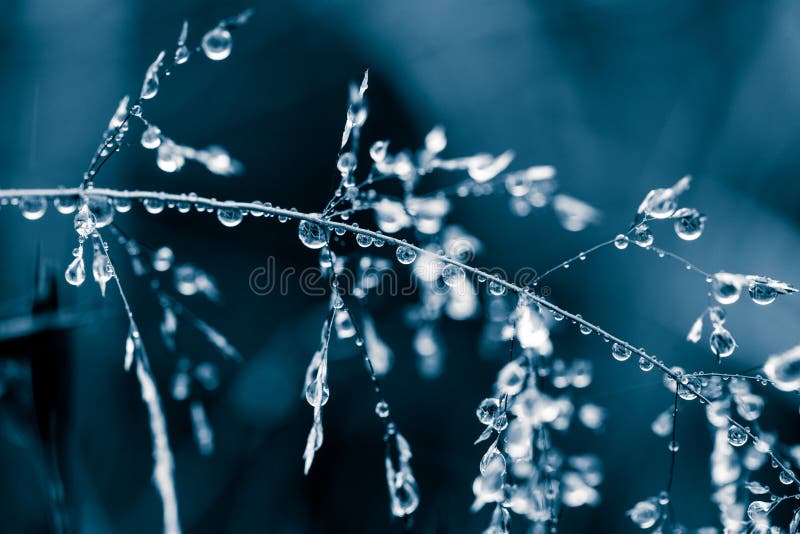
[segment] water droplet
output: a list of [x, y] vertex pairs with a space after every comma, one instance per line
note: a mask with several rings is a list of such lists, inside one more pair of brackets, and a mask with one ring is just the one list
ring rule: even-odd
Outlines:
[[143, 99], [152, 99], [157, 95], [159, 88], [159, 82], [158, 71], [165, 55], [165, 51], [161, 51], [155, 61], [149, 66], [145, 76], [141, 90], [140, 97]]
[[742, 287], [741, 282], [739, 277], [728, 273], [721, 272], [713, 275], [712, 286], [712, 293], [715, 299], [721, 304], [725, 305], [734, 303], [739, 299]]
[[124, 198], [116, 198], [113, 202], [115, 208], [117, 212], [121, 213], [125, 213], [131, 210], [132, 204], [130, 199]]
[[778, 292], [775, 288], [765, 283], [756, 281], [751, 283], [748, 289], [748, 293], [754, 303], [761, 305], [767, 305], [773, 302], [777, 298]]
[[83, 257], [83, 251], [82, 246], [78, 246], [78, 253], [68, 266], [65, 272], [65, 278], [68, 283], [75, 286], [79, 286], [84, 282], [86, 275]]
[[644, 248], [652, 245], [654, 241], [654, 237], [652, 232], [646, 224], [640, 224], [634, 228], [630, 239], [637, 245]]
[[561, 321], [564, 319], [564, 315], [558, 312], [554, 312], [552, 313], [554, 321]]
[[464, 269], [459, 266], [452, 264], [447, 264], [442, 270], [441, 275], [442, 279], [446, 285], [450, 287], [454, 287], [458, 285], [465, 277]]
[[614, 241], [614, 246], [621, 250], [626, 249], [629, 243], [629, 239], [626, 235], [622, 234], [618, 234]]
[[162, 141], [161, 138], [161, 130], [157, 126], [153, 125], [149, 125], [143, 132], [141, 136], [141, 144], [144, 148], [149, 149], [153, 149], [158, 148]]
[[324, 227], [318, 224], [304, 220], [299, 223], [298, 236], [301, 242], [307, 247], [313, 249], [319, 249], [323, 247], [327, 244], [327, 234]]
[[735, 425], [730, 425], [728, 432], [728, 442], [732, 445], [736, 447], [740, 447], [744, 445], [747, 441], [748, 437], [745, 431], [739, 427]]
[[735, 340], [728, 330], [718, 325], [714, 330], [710, 336], [709, 341], [712, 352], [721, 359], [729, 356], [734, 352], [736, 345]]
[[157, 158], [157, 165], [162, 171], [170, 173], [179, 171], [185, 165], [185, 158], [182, 149], [172, 141], [168, 139], [164, 139], [158, 147]]
[[19, 202], [19, 207], [23, 216], [29, 220], [36, 220], [41, 218], [45, 214], [47, 206], [47, 200], [41, 196], [23, 196]]
[[800, 389], [800, 345], [798, 345], [781, 354], [771, 355], [764, 365], [764, 372], [766, 376], [775, 387], [782, 391], [792, 391]]
[[217, 209], [217, 218], [225, 227], [234, 227], [241, 223], [243, 219], [243, 213], [239, 208], [233, 207], [221, 207]]
[[98, 283], [102, 295], [105, 296], [106, 286], [107, 282], [113, 277], [113, 267], [105, 252], [101, 250], [99, 246], [95, 243], [94, 254], [92, 265], [92, 272], [94, 280]]
[[631, 355], [631, 351], [626, 347], [615, 342], [612, 346], [612, 355], [616, 360], [621, 361], [625, 361], [629, 359]]
[[375, 412], [380, 418], [384, 419], [388, 417], [390, 413], [388, 405], [383, 399], [376, 404], [375, 408]]
[[644, 357], [640, 357], [639, 360], [639, 369], [645, 372], [651, 371], [654, 367], [654, 363], [650, 360]]
[[174, 260], [174, 254], [171, 248], [164, 246], [156, 250], [153, 256], [152, 263], [155, 270], [160, 272], [164, 272], [170, 269]]
[[361, 233], [356, 234], [356, 240], [358, 245], [365, 248], [370, 246], [373, 242], [373, 238], [369, 235]]
[[396, 250], [396, 255], [397, 259], [401, 264], [408, 265], [414, 262], [417, 258], [417, 254], [416, 250], [404, 245], [399, 245]]
[[54, 205], [57, 211], [62, 214], [69, 214], [75, 211], [78, 205], [79, 200], [77, 196], [65, 196], [63, 197], [56, 197], [54, 200]]
[[697, 210], [690, 208], [682, 208], [674, 213], [673, 217], [676, 218], [674, 225], [675, 232], [681, 239], [689, 241], [694, 240], [700, 237], [704, 228], [705, 217], [700, 214]]
[[343, 176], [347, 175], [351, 173], [355, 170], [357, 163], [356, 157], [353, 153], [349, 152], [343, 152], [339, 157], [337, 163], [337, 167], [340, 172]]
[[174, 62], [179, 65], [187, 62], [190, 56], [190, 53], [188, 49], [185, 45], [181, 45], [176, 49], [174, 57]]
[[504, 366], [498, 374], [497, 381], [497, 387], [499, 392], [509, 395], [515, 395], [520, 392], [524, 384], [524, 381], [527, 374], [525, 369], [516, 361], [512, 361]]
[[668, 444], [668, 450], [671, 452], [675, 452], [679, 451], [680, 447], [679, 441], [675, 440], [671, 440]]
[[580, 324], [579, 329], [580, 333], [584, 335], [588, 335], [592, 332], [592, 328], [588, 326], [585, 324]]
[[156, 198], [145, 198], [142, 202], [145, 209], [148, 213], [153, 214], [159, 214], [164, 210], [165, 204], [163, 200]]
[[660, 517], [660, 511], [655, 499], [649, 499], [638, 503], [630, 510], [628, 510], [627, 514], [635, 525], [642, 529], [647, 529], [653, 526]]
[[488, 290], [491, 295], [498, 296], [504, 295], [506, 292], [506, 287], [503, 285], [493, 280], [488, 283]]
[[95, 217], [91, 212], [88, 205], [84, 204], [75, 216], [74, 219], [74, 228], [78, 235], [85, 238], [91, 235], [96, 230], [96, 221]]
[[782, 470], [779, 475], [779, 479], [781, 483], [785, 485], [789, 485], [793, 483], [794, 481], [793, 473], [790, 471], [786, 470]]
[[387, 153], [388, 145], [388, 141], [376, 141], [370, 148], [370, 157], [376, 162], [381, 162], [385, 160]]
[[322, 383], [318, 380], [314, 380], [307, 385], [305, 393], [307, 402], [312, 406], [318, 405], [323, 406], [328, 402], [330, 394], [328, 385], [326, 383]]
[[232, 48], [232, 37], [230, 32], [223, 27], [218, 26], [206, 33], [202, 39], [201, 46], [206, 56], [210, 59], [217, 61], [223, 60], [230, 56]]
[[476, 411], [476, 415], [480, 422], [485, 425], [492, 425], [495, 420], [500, 414], [500, 404], [498, 399], [494, 398], [485, 398], [480, 404]]
[[94, 216], [97, 228], [102, 228], [107, 226], [113, 222], [114, 214], [114, 209], [111, 201], [109, 198], [101, 196], [90, 196], [87, 201], [89, 209]]

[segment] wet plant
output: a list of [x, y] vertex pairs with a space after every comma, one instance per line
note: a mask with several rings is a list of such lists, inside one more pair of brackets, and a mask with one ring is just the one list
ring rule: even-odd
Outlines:
[[[563, 261], [523, 284], [471, 265], [482, 244], [468, 230], [449, 221], [452, 205], [462, 198], [504, 194], [514, 215], [524, 216], [534, 210], [551, 209], [566, 231], [580, 231], [601, 219], [598, 209], [560, 190], [554, 167], [543, 165], [513, 170], [514, 152], [448, 157], [445, 128], [433, 127], [418, 149], [395, 149], [386, 139], [363, 144], [362, 129], [368, 118], [369, 75], [351, 86], [336, 167], [340, 178], [332, 197], [314, 214], [261, 201], [243, 202], [202, 197], [192, 193], [107, 189], [96, 184], [100, 169], [135, 135], [143, 149], [155, 151], [157, 168], [166, 173], [179, 172], [190, 160], [221, 176], [242, 173], [245, 167], [220, 146], [198, 149], [180, 144], [147, 119], [146, 103], [157, 96], [166, 73], [177, 74], [182, 65], [196, 56], [219, 62], [231, 55], [234, 30], [248, 22], [250, 11], [223, 21], [204, 34], [196, 46], [188, 47], [188, 23], [183, 25], [174, 50], [160, 52], [147, 70], [138, 98], [123, 97], [84, 176], [74, 188], [0, 190], [0, 204], [17, 206], [25, 219], [39, 220], [50, 206], [72, 219], [77, 245], [66, 263], [64, 279], [75, 287], [86, 283], [88, 253], [92, 278], [104, 296], [109, 284], [120, 294], [129, 323], [128, 336], [119, 342], [123, 369], [135, 371], [149, 416], [154, 463], [153, 480], [162, 502], [164, 532], [181, 532], [173, 462], [159, 388], [116, 265], [127, 261], [136, 276], [144, 278], [162, 312], [161, 341], [175, 358], [169, 396], [188, 404], [199, 453], [206, 455], [214, 452], [214, 434], [197, 391], [216, 388], [219, 381], [216, 363], [195, 361], [183, 352], [175, 334], [179, 325], [193, 329], [226, 360], [239, 361], [244, 358], [223, 334], [192, 312], [184, 301], [195, 295], [216, 301], [220, 295], [212, 275], [193, 264], [178, 262], [169, 246], [147, 246], [121, 229], [116, 222], [135, 206], [154, 216], [170, 209], [190, 217], [215, 216], [224, 227], [235, 228], [247, 218], [296, 224], [298, 240], [310, 250], [328, 282], [328, 313], [320, 319], [319, 346], [310, 359], [300, 392], [311, 407], [311, 422], [305, 445], [300, 444], [303, 471], [310, 475], [317, 451], [325, 444], [324, 406], [337, 395], [328, 384], [331, 339], [349, 340], [357, 347], [375, 395], [371, 408], [382, 424], [389, 514], [410, 523], [420, 502], [420, 490], [414, 474], [412, 447], [401, 431], [403, 422], [395, 418], [380, 382], [389, 380], [395, 354], [378, 332], [368, 301], [381, 271], [398, 268], [417, 281], [416, 303], [408, 312], [418, 373], [433, 378], [446, 371], [446, 347], [440, 332], [441, 321], [473, 319], [485, 308], [484, 337], [509, 355], [493, 380], [486, 379], [488, 397], [477, 400], [477, 441], [484, 448], [473, 485], [473, 511], [491, 507], [487, 534], [507, 533], [515, 520], [531, 523], [532, 532], [556, 531], [565, 508], [598, 505], [604, 467], [592, 450], [566, 455], [559, 445], [574, 421], [593, 431], [602, 429], [607, 411], [596, 403], [578, 402], [572, 392], [590, 387], [594, 366], [619, 364], [661, 374], [671, 405], [652, 422], [651, 431], [666, 439], [670, 458], [669, 480], [626, 512], [637, 527], [665, 532], [686, 532], [670, 502], [678, 444], [677, 417], [682, 406], [703, 405], [715, 445], [710, 457], [713, 502], [719, 507], [721, 526], [729, 532], [772, 532], [771, 512], [783, 503], [796, 504], [789, 530], [796, 533], [800, 524], [800, 481], [794, 471], [800, 466], [800, 448], [781, 445], [776, 433], [758, 425], [765, 401], [753, 388], [766, 385], [788, 392], [800, 390], [800, 347], [769, 357], [752, 375], [682, 369], [558, 304], [558, 299], [538, 290], [544, 278], [586, 260], [600, 249], [639, 250], [668, 260], [706, 281], [709, 303], [686, 334], [691, 344], [704, 340], [716, 362], [733, 357], [738, 344], [725, 325], [727, 310], [743, 296], [764, 307], [798, 289], [768, 276], [705, 271], [685, 258], [654, 245], [656, 231], [668, 224], [683, 241], [699, 240], [708, 218], [683, 202], [692, 180], [684, 176], [673, 185], [649, 191], [622, 232]], [[576, 335], [591, 336], [606, 344], [610, 362], [556, 357], [550, 329], [559, 322], [573, 324]], [[450, 177], [451, 185], [426, 193], [426, 178], [436, 172]], [[762, 481], [771, 468], [777, 474], [778, 490]], [[353, 284], [345, 284], [344, 271], [357, 273]]]

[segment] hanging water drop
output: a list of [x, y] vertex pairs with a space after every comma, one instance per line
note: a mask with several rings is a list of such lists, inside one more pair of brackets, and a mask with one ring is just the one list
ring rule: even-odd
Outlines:
[[630, 239], [637, 245], [644, 248], [648, 247], [652, 245], [654, 241], [654, 237], [652, 232], [646, 224], [640, 224], [635, 227], [633, 231]]
[[503, 285], [493, 280], [488, 283], [488, 290], [491, 295], [498, 296], [503, 296], [506, 292], [506, 287]]
[[399, 245], [396, 250], [396, 258], [401, 264], [408, 265], [412, 263], [416, 260], [417, 256], [417, 251], [405, 245]]
[[223, 60], [230, 56], [232, 48], [232, 37], [230, 31], [223, 27], [219, 26], [206, 33], [202, 39], [201, 45], [204, 52], [207, 57], [212, 60], [217, 61]]
[[748, 288], [748, 293], [754, 303], [761, 305], [767, 305], [773, 302], [777, 298], [778, 292], [775, 288], [768, 284], [760, 281], [753, 281]]
[[622, 250], [628, 247], [629, 239], [627, 235], [622, 234], [618, 234], [614, 240], [614, 246], [618, 249]]
[[304, 220], [299, 223], [298, 236], [301, 242], [307, 247], [313, 249], [319, 249], [323, 247], [327, 244], [327, 234], [323, 226], [306, 220]]
[[156, 198], [145, 198], [142, 202], [145, 209], [148, 213], [153, 214], [159, 214], [164, 210], [165, 204], [163, 200]]
[[465, 277], [464, 269], [459, 266], [452, 264], [447, 264], [442, 270], [441, 275], [442, 279], [446, 285], [450, 287], [454, 287], [458, 285]]
[[476, 415], [480, 422], [485, 425], [492, 425], [497, 417], [500, 415], [500, 404], [498, 399], [489, 397], [491, 398], [485, 398], [480, 404], [476, 411]]
[[625, 361], [629, 359], [631, 355], [631, 351], [626, 347], [615, 342], [612, 346], [612, 355], [616, 360], [621, 361]]
[[712, 293], [715, 299], [721, 304], [725, 305], [734, 303], [739, 299], [742, 287], [740, 277], [729, 273], [720, 272], [713, 275], [712, 284]]
[[19, 202], [19, 207], [23, 216], [29, 220], [36, 220], [41, 218], [45, 214], [47, 206], [47, 200], [41, 196], [23, 196]]
[[645, 372], [651, 371], [654, 367], [654, 363], [651, 360], [644, 357], [640, 357], [639, 360], [639, 369]]
[[112, 203], [109, 198], [102, 196], [90, 196], [87, 201], [88, 207], [94, 217], [97, 228], [102, 228], [107, 226], [113, 222], [114, 216], [114, 211]]
[[681, 239], [689, 241], [694, 240], [700, 237], [704, 228], [705, 217], [700, 214], [697, 210], [690, 208], [681, 208], [674, 213], [672, 217], [676, 218], [674, 225], [675, 232]]
[[83, 247], [79, 245], [74, 258], [65, 271], [65, 278], [68, 283], [75, 286], [79, 286], [84, 282], [86, 274], [83, 257]]
[[159, 82], [158, 71], [165, 55], [165, 51], [161, 51], [155, 61], [149, 66], [145, 76], [141, 90], [140, 97], [142, 99], [152, 99], [157, 95], [159, 88]]
[[373, 238], [369, 235], [361, 233], [356, 234], [356, 241], [358, 245], [365, 248], [370, 246], [373, 242]]
[[792, 472], [788, 470], [782, 470], [779, 475], [779, 480], [782, 484], [787, 485], [791, 485], [794, 481], [794, 476]]
[[655, 499], [649, 499], [638, 503], [630, 510], [627, 513], [633, 523], [641, 529], [647, 529], [653, 526], [660, 517], [660, 512]]
[[144, 130], [141, 136], [141, 144], [144, 148], [149, 149], [153, 149], [158, 148], [161, 143], [161, 130], [156, 126], [151, 124]]
[[355, 155], [351, 152], [343, 152], [339, 157], [337, 161], [337, 167], [339, 171], [343, 177], [348, 175], [352, 173], [355, 169], [357, 164], [357, 160]]
[[729, 356], [734, 352], [736, 345], [735, 340], [728, 330], [722, 327], [716, 327], [710, 336], [709, 341], [710, 347], [713, 353], [720, 358], [724, 358]]
[[375, 412], [377, 416], [383, 419], [387, 418], [390, 415], [389, 406], [383, 399], [376, 404], [375, 408]]
[[243, 219], [243, 214], [241, 210], [235, 207], [221, 207], [217, 209], [217, 217], [220, 223], [227, 227], [234, 227], [241, 223]]
[[72, 213], [77, 209], [79, 198], [76, 196], [65, 196], [63, 197], [56, 197], [53, 202], [56, 209], [59, 213], [64, 214], [68, 214]]
[[157, 165], [162, 171], [170, 173], [179, 171], [185, 165], [185, 158], [182, 149], [172, 141], [164, 138], [158, 147], [157, 158]]

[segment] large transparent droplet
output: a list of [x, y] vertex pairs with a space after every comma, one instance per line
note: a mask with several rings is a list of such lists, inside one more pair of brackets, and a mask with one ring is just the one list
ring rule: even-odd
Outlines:
[[161, 143], [161, 130], [157, 126], [150, 124], [143, 132], [141, 138], [141, 143], [144, 148], [149, 149], [154, 149], [158, 147]]
[[712, 284], [712, 293], [715, 299], [721, 304], [725, 305], [734, 303], [739, 299], [741, 292], [741, 282], [738, 276], [728, 273], [721, 272], [713, 275]]
[[710, 348], [714, 354], [720, 358], [724, 358], [729, 356], [734, 352], [736, 344], [734, 338], [727, 329], [720, 327], [716, 327], [712, 333], [709, 339]]
[[614, 240], [614, 244], [616, 248], [621, 250], [626, 249], [629, 243], [629, 239], [626, 235], [622, 234], [618, 234]]
[[85, 280], [86, 275], [82, 251], [82, 247], [78, 247], [78, 253], [76, 256], [68, 266], [65, 272], [65, 278], [68, 283], [75, 286], [80, 286]]
[[26, 196], [21, 198], [19, 205], [22, 215], [29, 220], [36, 220], [41, 218], [45, 214], [47, 206], [47, 200], [41, 196]]
[[412, 263], [416, 260], [417, 256], [417, 251], [405, 245], [397, 246], [396, 255], [397, 259], [401, 264], [408, 265]]
[[629, 359], [631, 355], [631, 351], [626, 347], [615, 342], [612, 346], [612, 355], [616, 360], [621, 361], [625, 361]]
[[53, 202], [56, 209], [59, 213], [64, 214], [69, 214], [75, 212], [78, 206], [79, 197], [75, 196], [64, 196], [62, 197], [56, 197]]
[[675, 232], [681, 239], [689, 241], [694, 240], [700, 237], [704, 228], [705, 217], [700, 214], [697, 210], [690, 208], [681, 208], [672, 215], [676, 219], [674, 225]]
[[179, 171], [185, 165], [185, 158], [181, 148], [169, 139], [164, 139], [158, 147], [157, 158], [157, 164], [160, 169], [165, 172], [171, 173]]
[[748, 293], [754, 303], [761, 305], [767, 305], [772, 303], [778, 297], [778, 290], [766, 283], [756, 281], [751, 283], [748, 289]]
[[641, 529], [647, 529], [653, 526], [660, 517], [660, 511], [655, 499], [649, 499], [638, 503], [630, 510], [627, 513], [633, 523]]
[[222, 27], [218, 26], [205, 34], [201, 43], [202, 48], [206, 56], [210, 59], [217, 61], [223, 60], [230, 56], [232, 48], [232, 37], [230, 31]]
[[89, 209], [94, 216], [97, 228], [102, 228], [107, 226], [113, 222], [115, 212], [111, 201], [109, 198], [101, 196], [93, 196], [88, 198], [87, 202]]
[[225, 227], [234, 227], [241, 223], [243, 219], [243, 214], [240, 209], [233, 207], [222, 207], [217, 209], [217, 218]]
[[464, 269], [459, 266], [452, 264], [448, 264], [443, 268], [441, 273], [442, 279], [446, 285], [450, 287], [454, 287], [458, 285], [465, 277]]
[[323, 226], [309, 221], [304, 220], [299, 223], [298, 236], [301, 242], [307, 247], [313, 249], [319, 249], [323, 247], [327, 244], [327, 234]]
[[476, 415], [481, 423], [485, 425], [491, 425], [500, 414], [500, 404], [498, 399], [494, 398], [485, 398], [480, 404], [476, 411]]
[[145, 209], [148, 213], [153, 214], [158, 214], [164, 211], [165, 203], [162, 199], [154, 198], [145, 198], [142, 202]]

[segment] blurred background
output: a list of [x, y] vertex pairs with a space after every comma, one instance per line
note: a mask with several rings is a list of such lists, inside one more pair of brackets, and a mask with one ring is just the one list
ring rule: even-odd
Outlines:
[[[604, 213], [603, 223], [578, 234], [564, 231], [549, 210], [517, 218], [502, 195], [458, 202], [452, 217], [485, 244], [476, 265], [540, 271], [625, 229], [645, 192], [691, 173], [696, 180], [684, 199], [709, 217], [699, 242], [679, 242], [668, 225], [655, 226], [656, 244], [688, 257], [705, 270], [765, 275], [799, 283], [800, 167], [800, 70], [798, 66], [800, 4], [790, 1], [506, 1], [407, 0], [402, 2], [327, 0], [231, 2], [184, 1], [7, 0], [0, 26], [5, 53], [0, 56], [1, 188], [76, 186], [121, 95], [138, 93], [145, 70], [162, 48], [172, 48], [185, 17], [192, 43], [219, 20], [252, 6], [257, 14], [234, 38], [233, 53], [227, 61], [192, 60], [169, 77], [145, 114], [173, 139], [192, 146], [223, 145], [247, 167], [241, 178], [219, 178], [190, 163], [175, 176], [157, 170], [154, 154], [134, 146], [115, 157], [98, 177], [97, 186], [167, 190], [242, 200], [260, 199], [310, 212], [321, 209], [338, 181], [335, 167], [349, 84], [370, 68], [370, 116], [363, 134], [366, 141], [389, 138], [394, 148], [418, 147], [429, 128], [441, 123], [448, 133], [448, 156], [515, 149], [514, 169], [541, 163], [557, 166], [562, 190], [588, 201]], [[299, 294], [258, 296], [249, 290], [249, 274], [275, 256], [277, 268], [314, 266], [317, 257], [296, 241], [296, 226], [251, 219], [231, 231], [208, 215], [148, 214], [138, 207], [115, 222], [144, 244], [171, 246], [178, 260], [194, 263], [215, 277], [224, 299], [220, 305], [190, 298], [185, 303], [234, 342], [245, 357], [243, 365], [221, 362], [219, 389], [202, 394], [217, 441], [214, 456], [202, 457], [195, 448], [187, 405], [167, 394], [175, 362], [158, 338], [159, 308], [122, 259], [119, 270], [138, 316], [164, 402], [175, 459], [180, 511], [186, 532], [397, 532], [403, 526], [389, 519], [380, 424], [374, 416], [369, 380], [347, 344], [334, 346], [330, 368], [331, 401], [324, 407], [325, 441], [308, 478], [302, 476], [302, 453], [312, 411], [298, 393], [328, 307], [324, 299]], [[4, 318], [24, 317], [32, 309], [38, 261], [56, 268], [59, 306], [75, 314], [69, 330], [0, 345], [4, 358], [23, 363], [0, 390], [0, 514], [5, 532], [48, 532], [48, 501], [44, 453], [35, 430], [26, 357], [51, 363], [64, 412], [68, 491], [84, 532], [159, 532], [161, 506], [151, 482], [150, 434], [135, 378], [121, 369], [127, 324], [116, 292], [101, 300], [93, 283], [76, 290], [62, 281], [75, 241], [71, 220], [51, 210], [33, 224], [10, 208], [0, 209], [0, 306]], [[445, 322], [446, 368], [440, 379], [424, 379], [416, 371], [403, 309], [414, 299], [375, 299], [372, 305], [378, 330], [396, 353], [396, 365], [384, 384], [399, 426], [412, 444], [421, 501], [413, 532], [480, 532], [489, 521], [488, 510], [471, 514], [471, 484], [484, 448], [470, 445], [482, 429], [473, 410], [490, 389], [501, 360], [479, 352], [479, 322]], [[595, 382], [579, 395], [609, 409], [604, 433], [579, 431], [561, 438], [565, 451], [598, 453], [607, 469], [599, 507], [568, 510], [561, 523], [564, 532], [633, 530], [623, 511], [665, 488], [669, 462], [666, 440], [652, 434], [649, 423], [673, 401], [658, 376], [613, 363], [604, 344], [566, 329], [552, 333], [557, 355], [595, 361]], [[635, 250], [609, 249], [550, 279], [553, 299], [673, 364], [706, 371], [716, 367], [704, 341], [697, 347], [683, 341], [692, 322], [706, 304], [705, 284], [679, 267]], [[799, 299], [783, 298], [763, 309], [744, 299], [730, 309], [728, 323], [741, 348], [720, 367], [729, 372], [745, 370], [798, 343]], [[711, 440], [700, 405], [681, 411], [674, 503], [678, 519], [690, 527], [717, 524], [717, 511], [709, 499], [708, 456]], [[788, 443], [798, 442], [796, 398], [769, 393], [763, 423]], [[199, 343], [193, 359], [220, 362], [217, 353]]]

